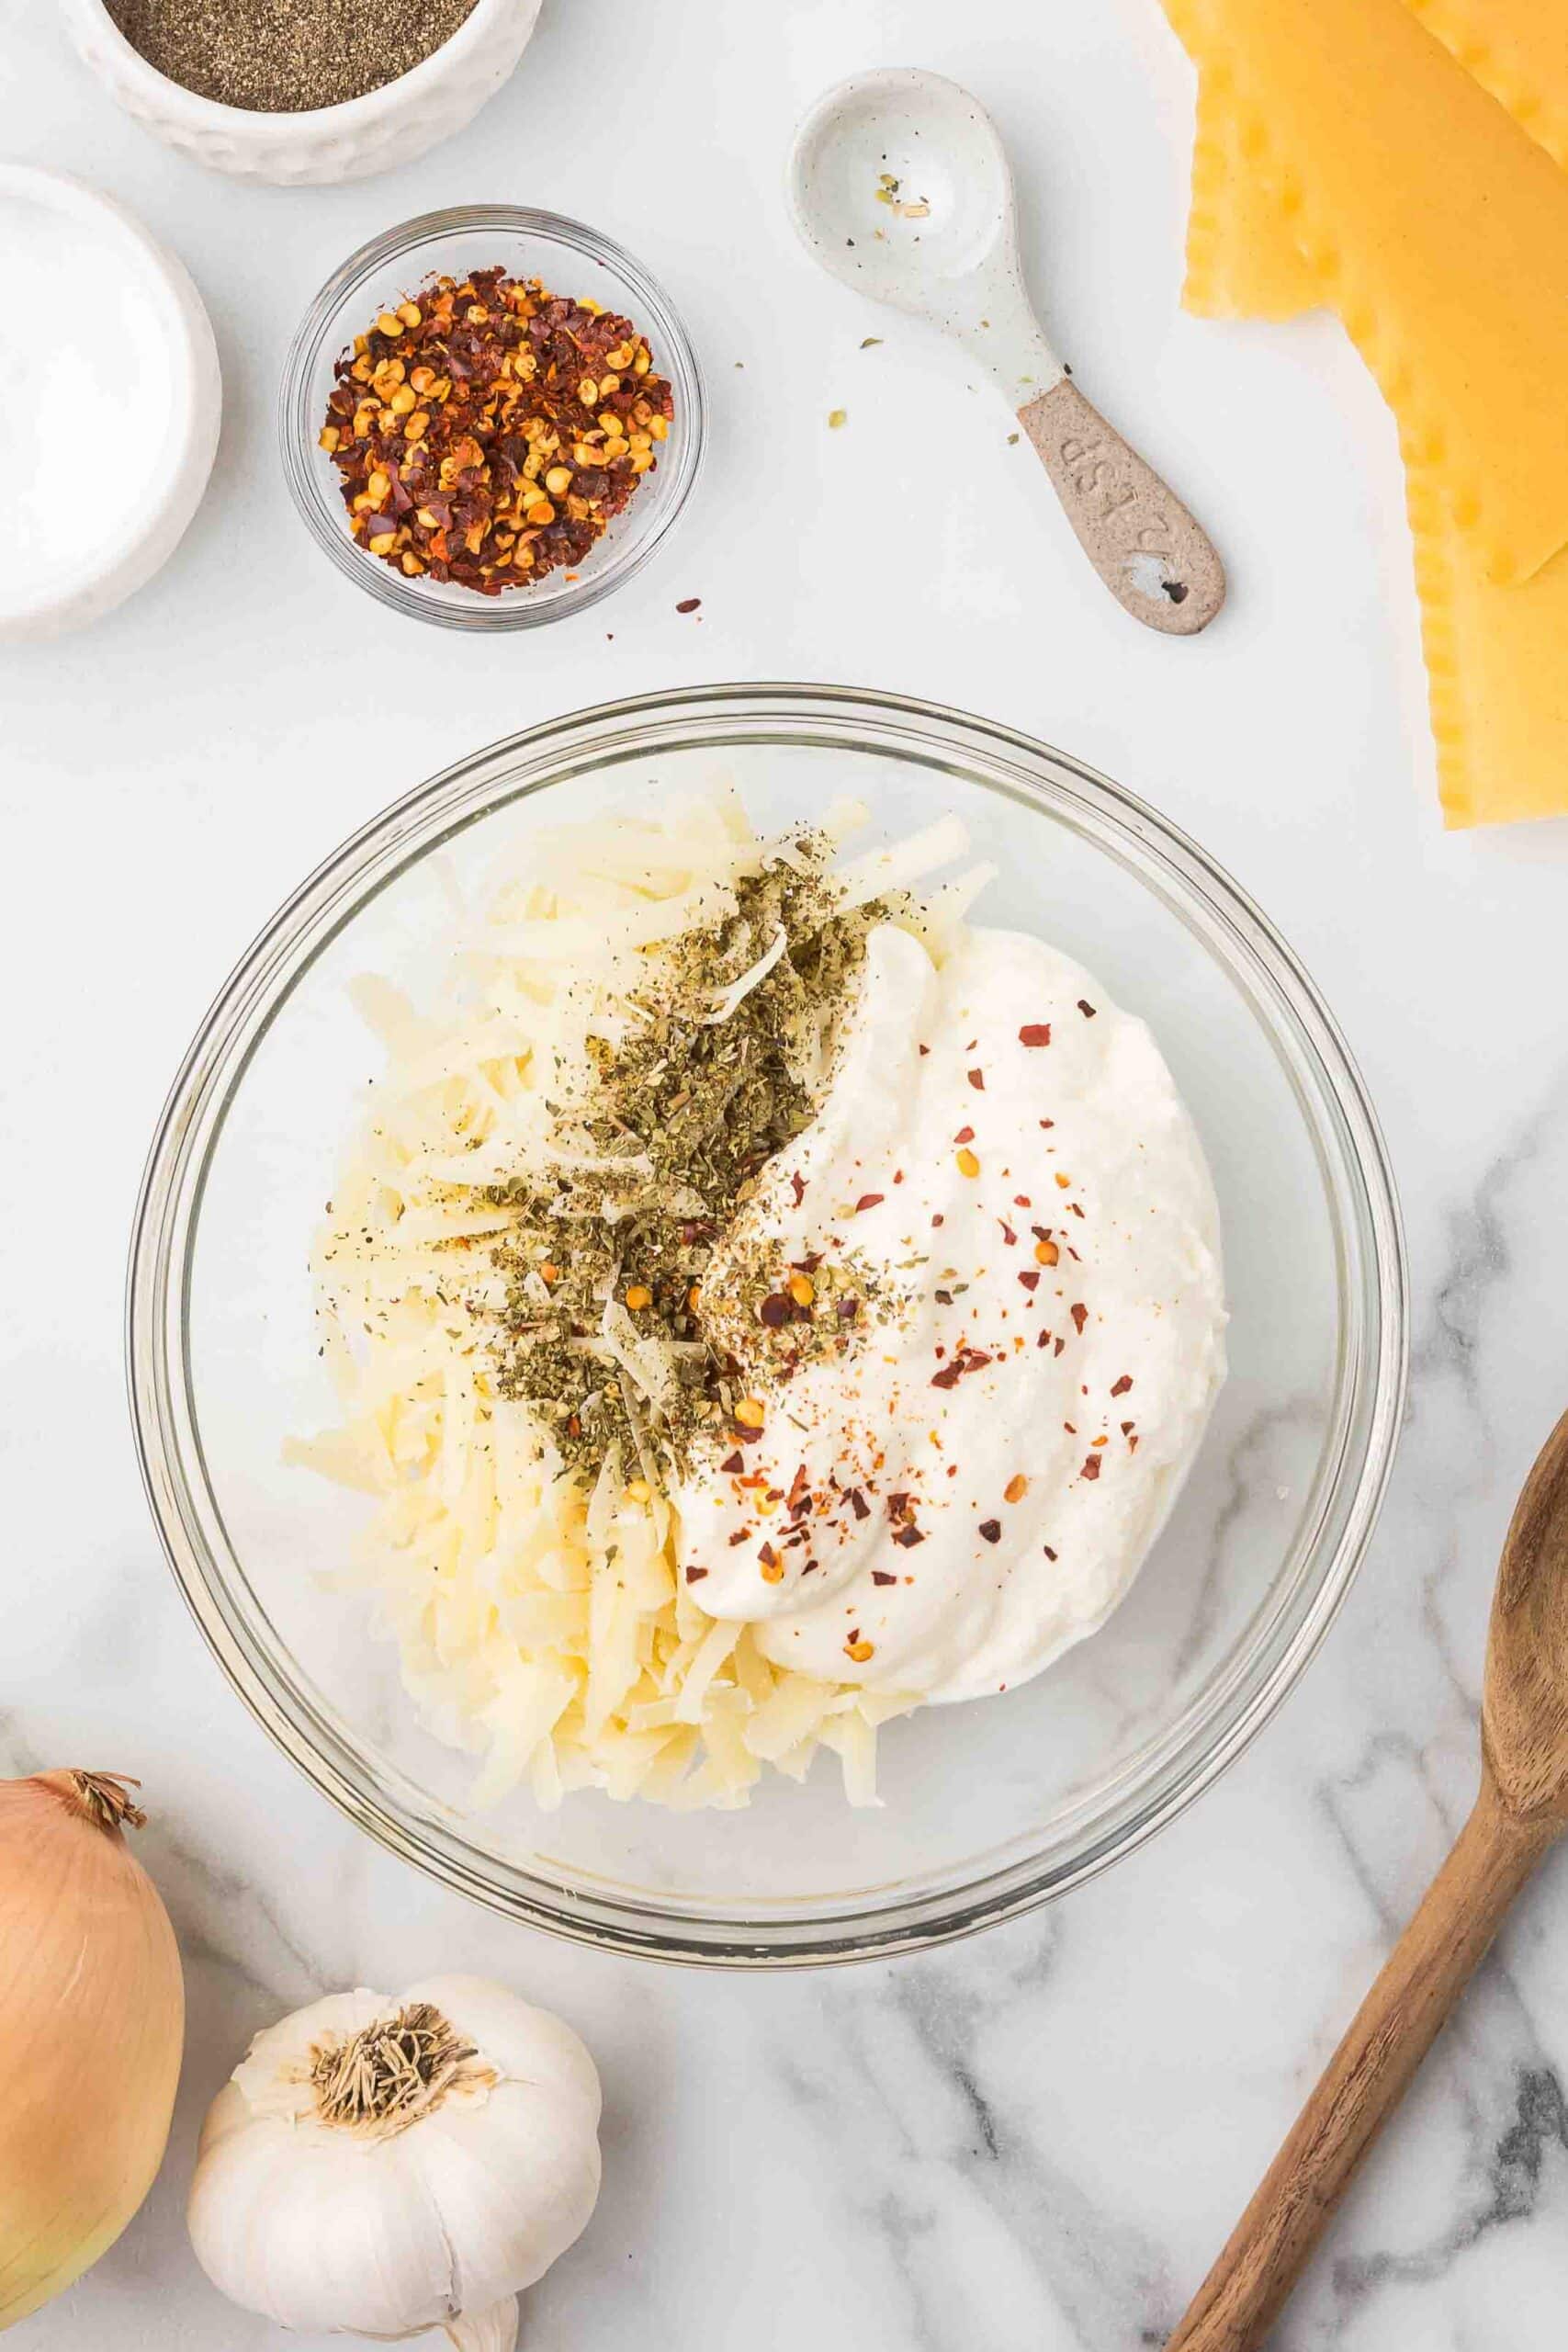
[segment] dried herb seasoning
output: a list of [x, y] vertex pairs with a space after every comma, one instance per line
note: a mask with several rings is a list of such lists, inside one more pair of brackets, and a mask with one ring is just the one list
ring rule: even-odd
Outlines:
[[471, 14], [477, 0], [333, 0], [330, 7], [316, 0], [107, 0], [108, 13], [126, 40], [155, 70], [198, 96], [253, 112], [290, 113], [338, 105], [367, 95], [410, 72], [450, 40]]
[[494, 266], [461, 278], [435, 276], [394, 310], [383, 311], [339, 360], [319, 444], [337, 467], [355, 538], [398, 571], [495, 595], [580, 564], [654, 468], [674, 414], [671, 386], [655, 371], [649, 346], [629, 320], [587, 300], [570, 300]]
[[[619, 1041], [591, 1040], [592, 1075], [582, 1093], [557, 1113], [579, 1165], [485, 1189], [486, 1201], [516, 1210], [516, 1226], [491, 1253], [507, 1292], [493, 1345], [501, 1393], [529, 1404], [546, 1421], [567, 1466], [593, 1477], [614, 1446], [626, 1467], [656, 1479], [681, 1469], [694, 1434], [726, 1433], [742, 1456], [762, 1424], [762, 1408], [740, 1389], [736, 1346], [743, 1328], [773, 1353], [784, 1374], [812, 1353], [849, 1347], [874, 1284], [849, 1262], [782, 1264], [773, 1245], [737, 1225], [769, 1161], [806, 1128], [819, 1101], [824, 1043], [830, 1054], [880, 906], [842, 913], [816, 852], [797, 842], [791, 857], [738, 883], [734, 915], [650, 953], [636, 992], [640, 1023]], [[721, 1019], [715, 1009], [772, 952], [774, 960]], [[716, 1257], [723, 1261], [722, 1295], [707, 1301], [704, 1284]], [[643, 1376], [628, 1385], [621, 1354], [634, 1355]]]

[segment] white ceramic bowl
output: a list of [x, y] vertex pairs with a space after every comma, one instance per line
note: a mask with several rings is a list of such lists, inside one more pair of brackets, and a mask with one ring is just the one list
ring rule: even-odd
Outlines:
[[535, 28], [542, 0], [480, 0], [449, 40], [408, 73], [359, 98], [334, 107], [290, 113], [268, 113], [231, 107], [197, 96], [157, 71], [124, 39], [102, 0], [62, 0], [65, 20], [77, 51], [127, 112], [165, 142], [206, 166], [242, 178], [283, 185], [334, 183], [368, 176], [410, 160], [464, 127], [513, 72]]
[[[126, 503], [85, 541], [77, 560], [51, 569], [34, 583], [0, 582], [0, 639], [57, 636], [97, 619], [150, 580], [173, 552], [201, 501], [216, 454], [221, 411], [221, 384], [216, 344], [202, 300], [182, 263], [119, 204], [71, 176], [0, 162], [0, 209], [24, 215], [41, 209], [90, 231], [122, 293], [133, 287], [148, 306], [149, 333], [144, 359], [159, 368], [155, 436], [133, 451], [141, 475]], [[9, 396], [26, 404], [29, 397], [28, 382], [9, 377]]]

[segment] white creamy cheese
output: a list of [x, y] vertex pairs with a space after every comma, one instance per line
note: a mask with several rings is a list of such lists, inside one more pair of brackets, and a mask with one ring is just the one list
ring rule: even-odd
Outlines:
[[[1016, 1686], [1101, 1624], [1130, 1585], [1181, 1487], [1224, 1376], [1224, 1310], [1216, 1200], [1196, 1134], [1147, 1028], [1114, 1008], [1086, 971], [1032, 937], [977, 927], [939, 970], [918, 940], [888, 924], [875, 930], [833, 1082], [817, 1118], [771, 1168], [703, 1286], [766, 1418], [754, 1441], [704, 1452], [676, 1490], [681, 1571], [708, 1613], [752, 1623], [764, 1657], [810, 1675], [945, 1702]], [[757, 1317], [757, 1268], [784, 1295], [792, 1270], [818, 1293], [795, 1327], [765, 1330]], [[868, 1303], [852, 1321], [837, 1322], [831, 1292], [864, 1282]]]

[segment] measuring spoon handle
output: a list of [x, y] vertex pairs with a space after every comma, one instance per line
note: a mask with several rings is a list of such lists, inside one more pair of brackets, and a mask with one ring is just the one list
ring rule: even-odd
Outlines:
[[1045, 468], [1071, 525], [1092, 565], [1116, 599], [1134, 618], [1163, 634], [1195, 635], [1216, 616], [1225, 598], [1225, 577], [1221, 559], [1196, 520], [1151, 467], [1113, 430], [1069, 377], [1018, 411], [1021, 424]]
[[1474, 1810], [1412, 1921], [1390, 1957], [1239, 2222], [1167, 2346], [1167, 2352], [1251, 2352], [1264, 2342], [1310, 2253], [1383, 2123], [1402, 2098], [1459, 1995], [1484, 1955], [1511, 1904], [1560, 1832], [1561, 1823], [1515, 1816], [1505, 1808], [1487, 1768]]

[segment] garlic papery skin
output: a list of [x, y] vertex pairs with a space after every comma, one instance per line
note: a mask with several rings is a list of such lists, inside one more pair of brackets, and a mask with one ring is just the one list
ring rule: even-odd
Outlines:
[[486, 1980], [455, 1975], [425, 1979], [394, 1997], [361, 1989], [325, 1997], [262, 2032], [209, 2110], [186, 2211], [193, 2246], [207, 2274], [231, 2300], [287, 2327], [394, 2339], [442, 2325], [465, 2352], [510, 2352], [516, 2336], [515, 2291], [531, 2283], [581, 2233], [599, 2195], [599, 2077], [584, 2045], [565, 2023]]
[[0, 1783], [0, 2332], [60, 2293], [107, 2249], [142, 2203], [164, 2155], [185, 2034], [183, 1981], [175, 1934], [156, 1889], [129, 1849], [122, 1825], [140, 1826], [144, 1819], [118, 1775], [64, 1770]]

